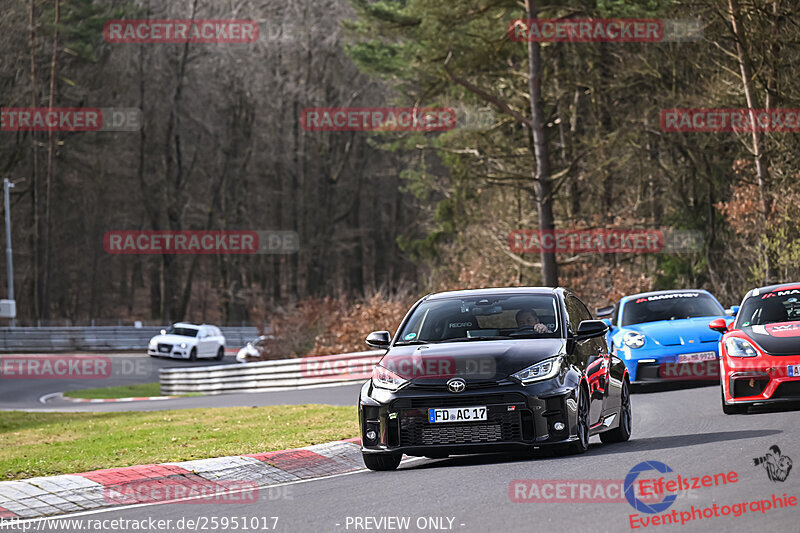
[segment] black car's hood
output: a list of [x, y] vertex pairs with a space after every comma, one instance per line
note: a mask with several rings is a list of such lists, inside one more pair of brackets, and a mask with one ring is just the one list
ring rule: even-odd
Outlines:
[[379, 364], [406, 379], [410, 379], [416, 383], [437, 384], [442, 383], [453, 377], [463, 377], [467, 382], [500, 380], [535, 363], [562, 353], [565, 346], [565, 339], [527, 339], [451, 342], [447, 343], [404, 346], [396, 346], [389, 350]]
[[766, 352], [773, 355], [800, 355], [800, 322], [787, 322], [785, 323], [773, 323], [765, 325], [759, 325], [742, 327], [741, 330], [745, 333]]

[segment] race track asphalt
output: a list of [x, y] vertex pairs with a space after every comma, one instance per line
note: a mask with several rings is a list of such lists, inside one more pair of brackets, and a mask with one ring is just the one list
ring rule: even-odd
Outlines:
[[[88, 379], [33, 379], [29, 377], [18, 379], [0, 378], [0, 411], [7, 410], [73, 412], [100, 412], [145, 411], [210, 407], [228, 407], [318, 403], [334, 405], [355, 405], [360, 384], [285, 391], [199, 396], [153, 401], [94, 403], [76, 403], [55, 397], [46, 399], [46, 404], [39, 399], [58, 392], [94, 388], [158, 382], [160, 369], [235, 363], [235, 358], [229, 354], [222, 362], [211, 360], [188, 361], [150, 357], [139, 354], [112, 354], [107, 356], [111, 362], [111, 372], [106, 376], [92, 377]], [[1, 355], [0, 359], [13, 356]]]
[[[727, 416], [721, 412], [718, 386], [636, 393], [632, 398], [634, 422], [631, 441], [603, 446], [595, 436], [589, 452], [575, 457], [541, 453], [525, 456], [497, 455], [465, 456], [442, 459], [408, 459], [394, 472], [359, 471], [351, 474], [292, 483], [262, 491], [256, 503], [145, 504], [128, 508], [119, 508], [71, 517], [85, 528], [96, 520], [172, 520], [161, 524], [160, 531], [203, 530], [203, 520], [207, 530], [245, 531], [241, 523], [259, 521], [259, 530], [272, 531], [273, 517], [279, 517], [274, 531], [295, 532], [390, 531], [536, 532], [645, 531], [799, 531], [800, 525], [798, 506], [766, 510], [766, 504], [748, 503], [786, 496], [800, 499], [800, 467], [795, 467], [783, 482], [769, 480], [764, 465], [755, 465], [753, 459], [764, 456], [772, 445], [778, 445], [783, 455], [800, 462], [800, 411], [787, 409], [763, 409], [755, 414]], [[731, 483], [683, 491], [663, 513], [695, 517], [683, 524], [641, 526], [642, 517], [657, 516], [636, 511], [626, 500], [604, 503], [590, 497], [584, 500], [512, 502], [517, 480], [533, 480], [544, 496], [547, 482], [576, 483], [580, 480], [614, 480], [621, 483], [635, 466], [646, 461], [665, 463], [674, 471], [666, 474], [642, 473], [640, 478], [689, 478], [725, 474]], [[78, 523], [48, 523], [51, 531], [80, 531]], [[117, 531], [141, 531], [127, 523], [116, 523]], [[408, 518], [408, 525], [395, 521], [389, 517]], [[103, 531], [111, 522], [94, 522]], [[734, 517], [735, 509], [741, 512], [744, 503], [748, 511]], [[185, 520], [201, 520], [189, 528]], [[221, 528], [221, 519], [227, 519], [227, 529]], [[238, 528], [233, 528], [233, 518], [238, 518]], [[705, 512], [713, 517], [696, 518]], [[217, 528], [210, 528], [216, 518]]]

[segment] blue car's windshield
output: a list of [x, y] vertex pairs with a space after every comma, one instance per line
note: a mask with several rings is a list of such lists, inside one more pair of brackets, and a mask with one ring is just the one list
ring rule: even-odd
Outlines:
[[620, 325], [623, 326], [665, 320], [672, 320], [699, 317], [719, 316], [724, 315], [724, 309], [714, 298], [707, 294], [693, 291], [686, 292], [662, 294], [632, 298], [626, 301], [624, 305]]
[[545, 294], [535, 295], [506, 295], [501, 294], [476, 297], [438, 299], [423, 302], [414, 312], [399, 335], [397, 344], [412, 344], [432, 342], [445, 342], [478, 339], [485, 340], [532, 337], [541, 338], [552, 338], [560, 336], [556, 298], [552, 295]]

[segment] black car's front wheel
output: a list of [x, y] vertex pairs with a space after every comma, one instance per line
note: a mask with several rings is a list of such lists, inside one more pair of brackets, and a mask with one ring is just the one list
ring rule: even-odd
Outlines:
[[603, 443], [611, 443], [628, 441], [630, 437], [632, 428], [632, 421], [630, 397], [630, 388], [627, 378], [623, 383], [620, 399], [621, 405], [619, 415], [620, 418], [618, 427], [612, 430], [601, 433], [600, 438]]
[[587, 451], [589, 447], [589, 396], [584, 387], [580, 387], [579, 399], [577, 407], [577, 419], [576, 423], [577, 439], [568, 445], [568, 453], [581, 454]]
[[363, 460], [367, 468], [374, 471], [387, 471], [394, 470], [398, 467], [401, 460], [401, 455], [384, 453], [378, 454], [366, 454], [362, 453]]

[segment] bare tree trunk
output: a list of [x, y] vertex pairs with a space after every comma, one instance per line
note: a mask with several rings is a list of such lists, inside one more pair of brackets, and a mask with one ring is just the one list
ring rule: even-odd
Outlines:
[[[748, 53], [746, 36], [741, 19], [740, 12], [737, 0], [728, 0], [729, 14], [733, 32], [736, 39], [736, 46], [747, 106], [751, 110], [758, 108], [758, 104], [752, 74], [751, 64]], [[761, 133], [754, 127], [752, 133], [752, 149], [755, 160], [758, 187], [759, 191], [760, 209], [765, 221], [769, 215], [771, 206], [767, 195], [766, 186], [768, 179], [768, 165], [764, 151]], [[762, 252], [766, 263], [765, 282], [771, 282], [776, 278], [775, 271], [767, 251], [762, 248]]]
[[[143, 125], [139, 130], [138, 164], [137, 173], [143, 205], [149, 220], [150, 229], [156, 230], [160, 228], [159, 218], [164, 206], [161, 200], [162, 195], [152, 193], [147, 183], [146, 178], [147, 128]], [[157, 271], [158, 265], [153, 261], [148, 260], [147, 264], [152, 270], [150, 274], [150, 318], [162, 318], [162, 302], [160, 282], [160, 276]], [[142, 111], [143, 117], [147, 116], [145, 106], [147, 89], [145, 76], [147, 59], [144, 54], [150, 49], [144, 46], [139, 48], [138, 67], [139, 86], [138, 87], [139, 107]], [[145, 8], [145, 17], [150, 19], [150, 2], [148, 1]]]
[[[165, 167], [165, 178], [167, 194], [167, 223], [171, 231], [180, 231], [182, 227], [182, 216], [181, 199], [186, 180], [184, 169], [181, 139], [180, 110], [181, 106], [190, 46], [187, 41], [183, 47], [177, 66], [177, 78], [167, 121], [164, 149]], [[180, 284], [179, 261], [171, 254], [162, 254], [162, 317], [171, 321], [183, 319], [178, 288]], [[190, 20], [196, 19], [198, 0], [193, 0]]]
[[[538, 207], [539, 229], [545, 231], [552, 231], [555, 227], [553, 211], [553, 199], [549, 147], [544, 129], [544, 108], [541, 91], [541, 62], [540, 47], [538, 42], [531, 40], [528, 45], [529, 73], [529, 88], [531, 111], [531, 127], [532, 141], [536, 163], [536, 169], [534, 185]], [[558, 276], [556, 258], [554, 253], [541, 250], [541, 261], [542, 283], [546, 286], [558, 286]], [[527, 19], [537, 19], [537, 11], [535, 0], [526, 0]]]
[[[42, 312], [45, 318], [50, 318], [50, 266], [52, 243], [51, 235], [52, 231], [51, 211], [52, 199], [52, 184], [54, 179], [57, 132], [50, 128], [49, 133], [49, 140], [46, 185], [45, 212], [45, 232], [44, 277]], [[59, 32], [58, 27], [60, 23], [61, 1], [55, 0], [54, 32], [50, 79], [49, 109], [53, 109], [55, 105], [56, 92], [57, 86], [56, 82], [59, 41]]]
[[[38, 157], [38, 133], [32, 130], [31, 134], [32, 156], [32, 181], [31, 188], [32, 208], [31, 212], [32, 218], [31, 248], [33, 252], [33, 299], [34, 315], [37, 319], [41, 317], [40, 301], [41, 297], [40, 272], [40, 243], [39, 198], [38, 189], [40, 185]], [[40, 104], [38, 90], [38, 71], [36, 59], [36, 0], [30, 0], [29, 5], [29, 38], [31, 69], [31, 80], [32, 106], [37, 109]]]

